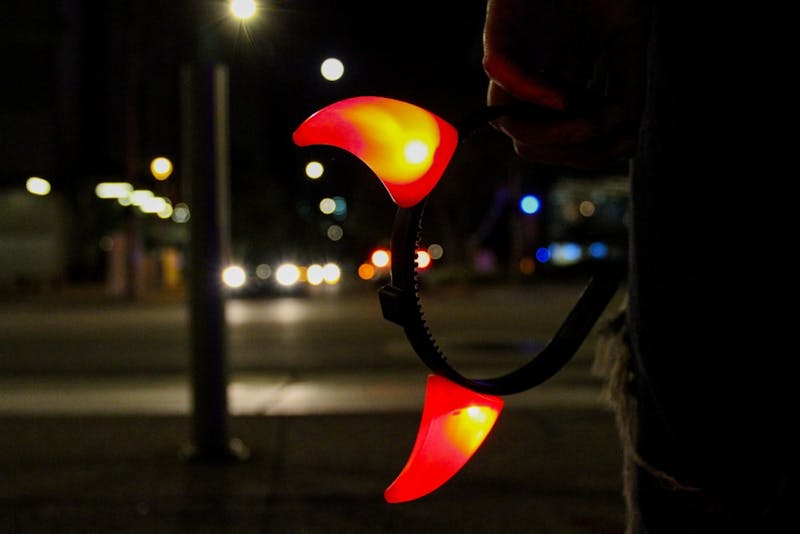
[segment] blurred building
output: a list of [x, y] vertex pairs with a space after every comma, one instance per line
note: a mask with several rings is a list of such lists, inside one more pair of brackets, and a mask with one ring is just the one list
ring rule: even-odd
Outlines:
[[[176, 183], [156, 184], [148, 170], [149, 160], [156, 155], [178, 155], [178, 135], [177, 122], [177, 66], [181, 59], [181, 28], [177, 14], [180, 2], [161, 3], [152, 1], [101, 3], [70, 0], [51, 2], [10, 0], [4, 3], [0, 26], [0, 41], [6, 74], [0, 106], [0, 189], [5, 203], [13, 204], [15, 210], [0, 210], [0, 226], [5, 240], [29, 241], [34, 228], [41, 233], [41, 245], [53, 234], [46, 229], [42, 213], [27, 216], [24, 230], [17, 219], [26, 204], [57, 204], [60, 215], [48, 214], [47, 222], [68, 226], [59, 230], [61, 281], [103, 281], [108, 263], [108, 238], [131, 224], [123, 208], [114, 209], [95, 198], [95, 184], [104, 181], [129, 181], [136, 187], [159, 188], [160, 194], [177, 195]], [[40, 175], [53, 186], [49, 198], [23, 199], [26, 178]], [[24, 273], [6, 274], [4, 280], [28, 278]], [[159, 47], [143, 45], [157, 38]]]
[[[64, 213], [61, 249], [62, 281], [105, 283], [117, 294], [152, 286], [179, 286], [186, 227], [95, 196], [97, 183], [123, 181], [169, 200], [174, 207], [185, 200], [181, 166], [180, 66], [197, 58], [197, 33], [212, 35], [218, 58], [230, 67], [231, 221], [234, 258], [256, 265], [292, 254], [294, 260], [358, 262], [390, 234], [394, 206], [366, 167], [343, 153], [322, 148], [300, 150], [291, 142], [291, 133], [311, 112], [342, 98], [368, 93], [414, 102], [455, 123], [484, 106], [486, 81], [481, 64], [481, 32], [486, 2], [477, 0], [462, 3], [458, 18], [449, 4], [415, 0], [402, 3], [338, 4], [314, 0], [294, 0], [289, 7], [267, 5], [260, 18], [247, 26], [226, 18], [223, 1], [212, 4], [222, 10], [211, 20], [200, 20], [195, 1], [120, 0], [116, 2], [7, 0], [0, 18], [0, 43], [6, 76], [0, 99], [0, 193], [18, 199], [28, 176], [47, 178]], [[475, 246], [512, 271], [553, 233], [548, 209], [533, 217], [521, 216], [515, 202], [532, 187], [550, 205], [540, 179], [514, 178], [507, 139], [487, 134], [457, 154], [426, 215], [426, 229], [446, 250], [442, 262], [470, 262]], [[155, 156], [168, 156], [178, 165], [169, 180], [154, 180], [148, 166]], [[345, 75], [334, 83], [320, 77], [319, 64], [331, 55], [342, 58]], [[321, 215], [315, 207], [323, 197], [345, 199], [347, 214]], [[303, 167], [312, 156], [325, 162], [325, 177], [312, 181], [305, 177]], [[21, 225], [0, 211], [0, 224], [6, 244]], [[578, 214], [574, 222], [587, 231], [601, 218]]]

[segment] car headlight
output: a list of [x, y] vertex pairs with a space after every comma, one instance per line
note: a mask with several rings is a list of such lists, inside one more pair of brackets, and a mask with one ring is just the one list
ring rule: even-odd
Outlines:
[[240, 266], [234, 264], [223, 269], [221, 277], [224, 284], [228, 287], [234, 289], [240, 288], [247, 282], [247, 276], [245, 270]]

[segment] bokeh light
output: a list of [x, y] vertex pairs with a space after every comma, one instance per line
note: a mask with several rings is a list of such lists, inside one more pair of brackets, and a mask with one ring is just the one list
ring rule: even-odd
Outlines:
[[325, 282], [330, 285], [336, 284], [340, 281], [341, 277], [341, 269], [337, 264], [333, 263], [328, 263], [323, 266], [323, 277]]
[[373, 279], [376, 273], [375, 267], [371, 264], [367, 263], [362, 263], [358, 268], [357, 273], [360, 278], [364, 280], [369, 280]]
[[536, 250], [535, 256], [536, 260], [541, 263], [545, 263], [549, 262], [551, 258], [551, 254], [549, 248], [545, 247], [541, 247]]
[[292, 263], [284, 263], [277, 268], [275, 275], [276, 279], [280, 285], [287, 287], [294, 286], [300, 279], [300, 270], [298, 266]]
[[559, 243], [552, 243], [549, 248], [551, 261], [556, 265], [567, 265], [576, 263], [581, 260], [583, 254], [581, 246], [573, 242], [561, 242]]
[[526, 275], [530, 275], [534, 273], [535, 269], [535, 262], [533, 258], [529, 257], [522, 257], [519, 262], [519, 267], [520, 273]]
[[390, 254], [387, 250], [383, 249], [377, 249], [371, 255], [370, 259], [373, 265], [379, 268], [386, 267], [390, 264]]
[[602, 259], [608, 257], [609, 249], [608, 245], [602, 242], [594, 242], [589, 245], [588, 249], [589, 255], [593, 258], [598, 259]]
[[153, 159], [150, 164], [150, 169], [151, 173], [156, 180], [162, 181], [167, 179], [173, 173], [173, 164], [167, 157], [160, 156]]
[[318, 179], [323, 175], [324, 171], [324, 167], [321, 162], [315, 161], [310, 161], [305, 167], [305, 173], [308, 178], [313, 179]]
[[327, 58], [322, 63], [320, 67], [320, 71], [323, 77], [324, 78], [329, 81], [337, 81], [344, 75], [344, 65], [338, 58]]
[[95, 189], [95, 193], [98, 198], [107, 199], [117, 199], [126, 197], [133, 191], [133, 187], [130, 183], [124, 182], [101, 182], [96, 185]]
[[50, 193], [51, 189], [50, 182], [40, 177], [32, 176], [27, 179], [26, 184], [26, 190], [30, 193], [39, 196], [44, 196]]
[[306, 275], [306, 279], [308, 283], [314, 286], [319, 285], [323, 283], [324, 279], [323, 267], [318, 264], [312, 264], [307, 268]]
[[224, 269], [222, 273], [222, 279], [226, 286], [233, 288], [240, 288], [246, 283], [246, 274], [243, 268], [237, 265], [232, 265]]
[[416, 261], [418, 269], [425, 269], [429, 267], [432, 261], [430, 256], [427, 251], [423, 250], [416, 250]]
[[327, 229], [326, 233], [328, 238], [332, 241], [338, 241], [342, 239], [344, 232], [342, 227], [338, 225], [334, 224], [335, 225], [330, 225]]
[[245, 20], [252, 18], [255, 14], [257, 10], [257, 3], [253, 0], [231, 0], [229, 7], [230, 7], [230, 11], [236, 19]]
[[255, 271], [257, 278], [264, 280], [269, 279], [272, 274], [272, 269], [270, 265], [263, 263], [258, 265], [257, 266]]
[[173, 209], [172, 220], [177, 223], [183, 224], [188, 222], [190, 218], [190, 211], [188, 205], [184, 203], [178, 203]]
[[534, 195], [529, 194], [522, 197], [519, 204], [521, 209], [525, 214], [532, 215], [538, 212], [540, 208], [541, 204], [539, 199]]
[[443, 247], [440, 245], [435, 243], [428, 246], [427, 251], [432, 259], [436, 260], [441, 259], [444, 253]]
[[323, 198], [319, 203], [319, 210], [324, 214], [328, 215], [333, 214], [336, 209], [336, 203], [334, 199], [330, 198]]

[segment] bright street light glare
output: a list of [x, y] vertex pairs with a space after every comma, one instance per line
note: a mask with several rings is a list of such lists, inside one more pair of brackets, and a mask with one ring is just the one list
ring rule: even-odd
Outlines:
[[246, 20], [252, 18], [255, 14], [257, 8], [255, 0], [231, 0], [230, 5], [230, 10], [233, 16], [241, 20]]
[[281, 286], [290, 287], [299, 282], [300, 278], [300, 270], [297, 265], [290, 263], [280, 265], [275, 273], [276, 279]]
[[157, 214], [166, 210], [166, 207], [169, 205], [166, 199], [162, 197], [153, 196], [144, 198], [138, 206], [141, 212], [149, 214]]
[[427, 251], [423, 250], [416, 250], [416, 261], [418, 269], [425, 269], [430, 266], [431, 262], [431, 256]]
[[390, 261], [390, 255], [388, 251], [383, 249], [376, 249], [372, 254], [370, 258], [373, 265], [380, 268], [389, 266]]
[[118, 199], [127, 197], [133, 190], [133, 186], [129, 183], [125, 182], [102, 182], [97, 184], [95, 191], [96, 197], [104, 199]]
[[325, 281], [323, 266], [318, 264], [312, 264], [307, 268], [306, 277], [309, 284], [313, 286], [317, 286], [323, 283], [324, 279]]
[[135, 206], [141, 206], [150, 199], [154, 197], [154, 193], [149, 190], [133, 190], [128, 196], [130, 203]]
[[341, 277], [341, 269], [337, 264], [333, 263], [327, 263], [322, 267], [323, 277], [326, 284], [332, 285], [336, 284], [340, 281]]
[[154, 178], [160, 181], [165, 180], [172, 174], [173, 170], [172, 162], [166, 157], [161, 156], [153, 159], [150, 164], [150, 171]]
[[26, 182], [26, 188], [29, 193], [40, 196], [44, 196], [50, 193], [51, 189], [50, 183], [46, 180], [42, 178], [33, 176], [28, 178]]
[[311, 161], [306, 165], [305, 170], [306, 176], [311, 179], [317, 179], [321, 177], [324, 171], [324, 166], [320, 162], [316, 161]]
[[247, 277], [243, 268], [235, 264], [224, 269], [222, 273], [222, 279], [226, 286], [236, 289], [241, 287], [245, 284]]
[[344, 70], [344, 65], [338, 58], [328, 58], [323, 61], [320, 68], [321, 73], [324, 78], [329, 81], [337, 81], [343, 76]]
[[319, 210], [324, 214], [329, 215], [335, 212], [336, 207], [336, 203], [334, 199], [325, 197], [319, 203]]

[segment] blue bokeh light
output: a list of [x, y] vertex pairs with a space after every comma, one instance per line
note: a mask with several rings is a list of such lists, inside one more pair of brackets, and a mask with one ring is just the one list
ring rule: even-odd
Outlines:
[[557, 265], [568, 265], [573, 264], [581, 260], [582, 256], [582, 249], [579, 244], [572, 242], [563, 242], [561, 243], [552, 243], [550, 246], [550, 252], [553, 263]]
[[592, 242], [588, 248], [589, 254], [592, 258], [601, 259], [608, 257], [609, 250], [608, 246], [604, 243], [600, 242]]
[[546, 247], [541, 247], [536, 250], [535, 256], [537, 261], [541, 263], [546, 263], [550, 260], [551, 256], [550, 250]]
[[541, 206], [540, 200], [534, 195], [529, 194], [522, 197], [519, 204], [521, 210], [528, 215], [532, 215], [538, 212]]

